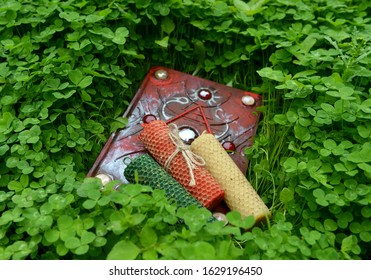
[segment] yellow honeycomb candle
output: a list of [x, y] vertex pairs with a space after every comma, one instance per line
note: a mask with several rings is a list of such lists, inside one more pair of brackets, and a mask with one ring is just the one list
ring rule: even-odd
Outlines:
[[225, 193], [224, 199], [229, 208], [240, 212], [243, 218], [253, 214], [256, 222], [257, 223], [270, 216], [270, 211], [255, 190], [238, 167], [231, 158], [216, 138], [212, 134], [204, 133], [194, 140], [191, 145], [191, 150], [196, 154], [200, 156], [204, 159], [206, 168], [216, 180]]

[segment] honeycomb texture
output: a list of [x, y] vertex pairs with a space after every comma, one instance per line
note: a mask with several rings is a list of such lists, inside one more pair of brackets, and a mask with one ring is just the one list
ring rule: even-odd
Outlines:
[[166, 197], [170, 203], [175, 203], [179, 207], [186, 207], [190, 205], [194, 205], [198, 207], [202, 207], [201, 203], [197, 200], [190, 194], [173, 178], [148, 154], [143, 154], [133, 159], [130, 163], [126, 168], [124, 172], [125, 178], [130, 182], [135, 182], [134, 174], [137, 170], [139, 179], [139, 183], [147, 185], [155, 189], [164, 189]]
[[[193, 196], [205, 207], [212, 210], [220, 203], [224, 196], [224, 192], [221, 188], [218, 183], [206, 169], [204, 166], [197, 166], [193, 171], [195, 182], [195, 186], [188, 186], [191, 178], [187, 164], [181, 152], [178, 152], [170, 163], [167, 172], [175, 179]], [[144, 128], [139, 137], [148, 151], [163, 168], [167, 160], [173, 153], [176, 149], [176, 147], [169, 136], [169, 130], [165, 122], [156, 120], [147, 124], [143, 124]]]
[[271, 215], [267, 207], [243, 174], [216, 138], [212, 134], [204, 133], [194, 140], [191, 145], [191, 150], [195, 153], [204, 158], [207, 170], [213, 175], [225, 192], [225, 196], [224, 200], [230, 209], [239, 211], [243, 217], [254, 215], [256, 223], [257, 223]]

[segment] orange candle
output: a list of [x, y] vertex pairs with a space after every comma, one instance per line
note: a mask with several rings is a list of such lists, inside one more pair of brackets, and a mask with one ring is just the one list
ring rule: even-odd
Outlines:
[[224, 192], [221, 188], [218, 183], [205, 168], [203, 159], [192, 153], [188, 145], [184, 144], [179, 137], [177, 129], [173, 123], [168, 126], [164, 121], [155, 120], [147, 124], [143, 124], [144, 128], [139, 137], [148, 151], [160, 165], [164, 167], [172, 177], [176, 180], [205, 207], [212, 210], [220, 203], [224, 196]]

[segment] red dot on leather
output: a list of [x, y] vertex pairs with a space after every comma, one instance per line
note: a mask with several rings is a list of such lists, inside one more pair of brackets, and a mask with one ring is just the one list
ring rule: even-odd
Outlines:
[[157, 119], [154, 115], [150, 114], [148, 114], [144, 116], [142, 120], [143, 120], [143, 123], [149, 123]]
[[222, 144], [222, 145], [225, 150], [230, 151], [235, 151], [236, 149], [236, 148], [233, 142], [227, 141]]
[[206, 89], [201, 89], [198, 93], [198, 97], [203, 100], [210, 100], [212, 98], [212, 94], [210, 90]]

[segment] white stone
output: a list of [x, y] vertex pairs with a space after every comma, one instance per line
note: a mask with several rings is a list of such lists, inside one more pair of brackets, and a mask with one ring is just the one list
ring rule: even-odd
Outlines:
[[228, 222], [228, 221], [225, 214], [218, 212], [214, 212], [213, 215], [213, 217], [219, 221], [223, 221], [226, 225]]
[[179, 129], [179, 136], [183, 141], [184, 143], [189, 144], [198, 136], [196, 132], [193, 129], [186, 127]]

